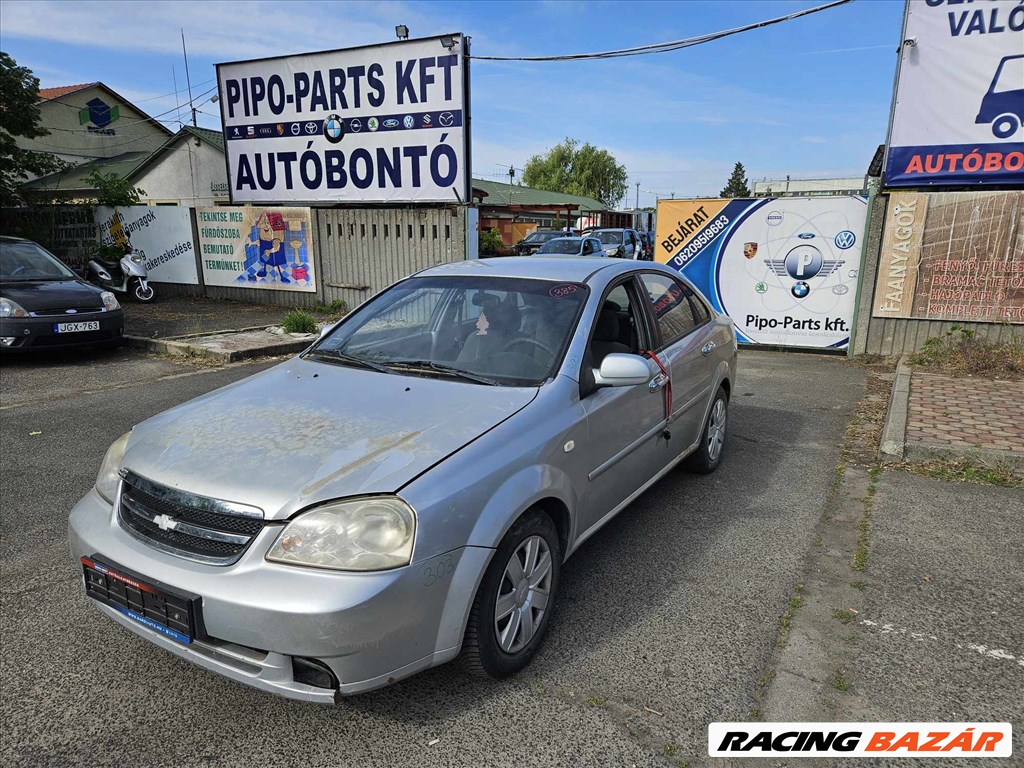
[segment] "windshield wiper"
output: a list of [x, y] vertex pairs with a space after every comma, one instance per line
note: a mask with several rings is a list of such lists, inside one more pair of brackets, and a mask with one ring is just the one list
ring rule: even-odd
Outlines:
[[321, 357], [326, 359], [372, 370], [382, 373], [393, 373], [392, 369], [385, 365], [362, 358], [356, 357], [334, 349], [316, 349], [306, 354], [306, 356], [314, 356]]
[[430, 360], [389, 360], [391, 366], [396, 367], [428, 369], [478, 383], [493, 386], [501, 386], [501, 381]]

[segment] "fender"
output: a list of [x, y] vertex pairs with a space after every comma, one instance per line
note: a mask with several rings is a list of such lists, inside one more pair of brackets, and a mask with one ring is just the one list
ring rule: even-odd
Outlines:
[[516, 520], [533, 505], [546, 498], [555, 498], [569, 510], [570, 525], [567, 534], [566, 550], [570, 549], [575, 533], [576, 514], [579, 504], [579, 496], [568, 475], [560, 469], [549, 465], [529, 465], [510, 476], [491, 496], [481, 511], [471, 532], [468, 545], [495, 549]]

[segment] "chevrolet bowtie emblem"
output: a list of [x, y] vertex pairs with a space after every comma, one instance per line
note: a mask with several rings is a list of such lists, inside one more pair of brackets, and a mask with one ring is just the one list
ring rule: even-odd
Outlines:
[[153, 521], [162, 531], [173, 530], [177, 528], [177, 521], [173, 518], [165, 514], [161, 514], [153, 519]]

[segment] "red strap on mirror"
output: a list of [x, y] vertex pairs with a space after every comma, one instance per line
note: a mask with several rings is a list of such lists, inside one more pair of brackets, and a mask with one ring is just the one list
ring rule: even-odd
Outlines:
[[657, 365], [661, 371], [668, 379], [664, 388], [665, 392], [665, 412], [666, 431], [668, 428], [672, 413], [672, 403], [673, 399], [671, 373], [653, 351], [648, 350], [643, 353], [651, 358]]

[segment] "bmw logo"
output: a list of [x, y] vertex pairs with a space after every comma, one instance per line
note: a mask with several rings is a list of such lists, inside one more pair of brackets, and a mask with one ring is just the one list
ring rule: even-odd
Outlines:
[[338, 114], [330, 114], [323, 123], [323, 136], [331, 143], [338, 143], [344, 136], [344, 124], [341, 118]]
[[794, 284], [791, 290], [793, 296], [798, 299], [803, 299], [810, 293], [810, 287], [807, 282], [799, 281]]
[[851, 230], [843, 230], [836, 235], [834, 243], [838, 248], [843, 250], [851, 248], [856, 242], [856, 236]]

